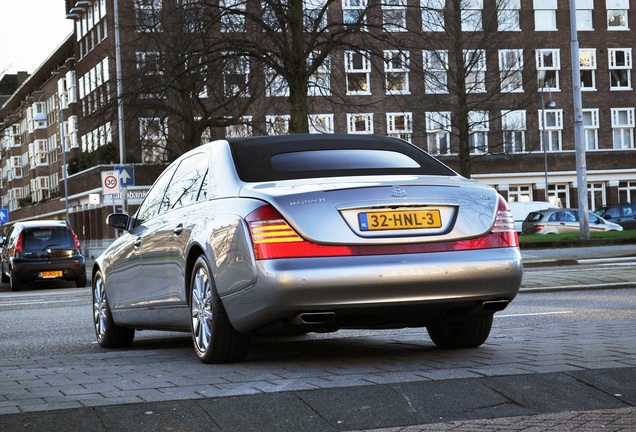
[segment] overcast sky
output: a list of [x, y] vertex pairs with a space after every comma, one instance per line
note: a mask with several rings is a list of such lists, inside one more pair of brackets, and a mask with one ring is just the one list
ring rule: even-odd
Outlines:
[[73, 21], [65, 18], [65, 0], [0, 0], [0, 76], [6, 73], [13, 73], [20, 71], [34, 72], [66, 38], [73, 30]]

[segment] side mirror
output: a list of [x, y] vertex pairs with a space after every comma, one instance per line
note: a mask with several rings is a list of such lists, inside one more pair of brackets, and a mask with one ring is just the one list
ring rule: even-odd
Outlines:
[[107, 216], [106, 222], [110, 227], [118, 229], [126, 230], [128, 229], [128, 225], [130, 218], [127, 214], [119, 213], [114, 213]]

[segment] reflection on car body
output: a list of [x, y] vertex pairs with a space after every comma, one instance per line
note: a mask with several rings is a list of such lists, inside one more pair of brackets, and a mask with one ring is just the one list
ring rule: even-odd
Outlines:
[[[536, 211], [529, 214], [522, 224], [523, 234], [557, 234], [574, 233], [580, 231], [579, 214], [578, 209], [551, 209], [547, 210]], [[591, 212], [589, 212], [589, 227], [591, 232], [600, 231], [622, 231], [623, 229], [620, 225], [607, 221]]]
[[346, 135], [294, 135], [220, 140], [198, 147], [176, 160], [158, 178], [135, 215], [110, 214], [109, 225], [125, 231], [96, 261], [93, 271], [94, 324], [98, 342], [105, 347], [127, 347], [133, 342], [135, 328], [190, 331], [198, 357], [204, 362], [228, 362], [242, 360], [248, 353], [251, 335], [335, 331], [342, 328], [426, 327], [433, 342], [445, 348], [479, 347], [489, 336], [493, 313], [504, 308], [517, 295], [522, 275], [522, 264], [512, 217], [506, 202], [493, 188], [465, 179], [417, 147], [396, 138]]

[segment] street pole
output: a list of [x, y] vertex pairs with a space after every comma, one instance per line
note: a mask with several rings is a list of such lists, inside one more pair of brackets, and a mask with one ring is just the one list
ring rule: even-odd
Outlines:
[[[123, 168], [126, 162], [125, 151], [125, 139], [124, 116], [123, 89], [121, 58], [121, 47], [119, 21], [119, 13], [118, 0], [114, 0], [113, 14], [114, 14], [115, 47], [116, 67], [116, 84], [118, 107], [118, 128], [119, 146], [120, 164]], [[127, 185], [121, 185], [122, 205], [122, 212], [128, 214]]]
[[570, 9], [571, 45], [572, 83], [573, 90], [574, 134], [576, 157], [577, 184], [578, 198], [578, 205], [580, 229], [580, 239], [589, 241], [590, 237], [588, 206], [588, 191], [586, 167], [586, 151], [583, 138], [584, 128], [582, 110], [582, 101], [580, 69], [579, 46], [577, 32], [576, 9], [576, 0], [570, 0], [569, 5]]

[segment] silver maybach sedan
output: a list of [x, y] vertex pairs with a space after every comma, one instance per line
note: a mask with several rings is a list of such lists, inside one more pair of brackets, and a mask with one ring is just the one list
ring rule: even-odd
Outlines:
[[199, 360], [208, 363], [240, 361], [247, 356], [251, 335], [336, 331], [343, 328], [373, 328], [426, 327], [433, 342], [442, 348], [468, 348], [480, 346], [489, 336], [493, 314], [505, 308], [518, 292], [522, 276], [522, 265], [513, 218], [504, 199], [492, 188], [464, 178], [418, 148], [397, 138], [347, 135], [294, 135], [219, 140], [199, 147], [181, 156], [161, 174], [134, 216], [110, 214], [109, 225], [125, 231], [96, 261], [93, 272], [94, 327], [99, 345], [110, 348], [131, 346], [136, 329], [190, 331]]

